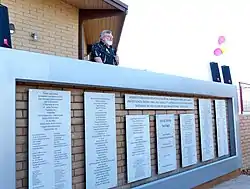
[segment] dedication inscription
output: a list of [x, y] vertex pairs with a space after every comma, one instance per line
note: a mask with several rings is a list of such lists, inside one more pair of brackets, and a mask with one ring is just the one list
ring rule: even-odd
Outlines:
[[115, 94], [111, 93], [101, 93], [85, 92], [84, 95], [85, 126], [85, 144], [86, 166], [86, 189], [104, 189], [111, 188], [117, 186], [117, 163], [116, 140], [116, 128], [115, 105]]
[[126, 132], [127, 154], [127, 165], [128, 183], [132, 182], [147, 178], [151, 176], [151, 167], [150, 146], [150, 139], [149, 120], [149, 116], [147, 115], [126, 115]]
[[205, 161], [213, 159], [215, 157], [214, 150], [214, 141], [213, 134], [212, 117], [211, 100], [209, 99], [199, 99], [199, 113], [200, 129], [201, 141], [201, 145], [202, 161]]
[[190, 166], [197, 163], [197, 152], [196, 141], [195, 122], [195, 118], [194, 114], [180, 114], [180, 124], [181, 142], [181, 148], [182, 162], [182, 166], [185, 167]]
[[157, 151], [158, 169], [158, 173], [160, 174], [174, 170], [177, 168], [176, 155], [176, 148], [175, 127], [175, 115], [173, 114], [169, 114], [167, 115], [156, 115], [156, 120], [157, 140]]
[[125, 94], [125, 108], [128, 109], [194, 109], [194, 99], [192, 98], [177, 97], [159, 96], [139, 95]]
[[29, 92], [29, 140], [29, 189], [46, 189], [50, 188], [57, 189], [67, 189], [72, 187], [71, 143], [71, 113], [70, 92], [65, 91], [45, 90], [30, 89]]
[[226, 105], [226, 101], [224, 100], [215, 100], [215, 104], [216, 122], [217, 135], [218, 149], [218, 155], [219, 157], [230, 154], [229, 153], [228, 136], [227, 120]]

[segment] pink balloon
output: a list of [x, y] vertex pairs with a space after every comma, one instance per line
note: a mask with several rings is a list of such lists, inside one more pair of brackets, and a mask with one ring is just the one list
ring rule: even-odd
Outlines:
[[224, 36], [220, 36], [218, 40], [219, 45], [220, 45], [225, 42], [225, 37]]
[[215, 56], [219, 56], [224, 53], [222, 51], [220, 48], [216, 48], [214, 51], [214, 54]]

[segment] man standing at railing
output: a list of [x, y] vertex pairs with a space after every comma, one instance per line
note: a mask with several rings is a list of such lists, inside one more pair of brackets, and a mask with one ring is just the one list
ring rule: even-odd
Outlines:
[[108, 30], [105, 30], [101, 32], [100, 37], [100, 41], [92, 46], [91, 54], [92, 58], [92, 61], [99, 63], [102, 63], [112, 65], [119, 65], [119, 57], [117, 56], [115, 51], [112, 46], [113, 42], [113, 40], [112, 31]]

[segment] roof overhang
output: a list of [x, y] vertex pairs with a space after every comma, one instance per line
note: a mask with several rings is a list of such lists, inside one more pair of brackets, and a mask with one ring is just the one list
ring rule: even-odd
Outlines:
[[[83, 23], [84, 25], [85, 40], [88, 47], [97, 41], [98, 41], [101, 30], [107, 29], [112, 31], [114, 36], [114, 48], [117, 49], [118, 47], [122, 31], [128, 9], [128, 5], [127, 5], [119, 0], [64, 0], [80, 8], [79, 15], [79, 21], [80, 27]], [[79, 36], [80, 48], [81, 50], [82, 37], [83, 36]], [[86, 3], [89, 2], [89, 4]]]
[[80, 9], [117, 9], [121, 11], [126, 12], [129, 6], [119, 0], [64, 0], [65, 2], [74, 6]]
[[120, 11], [126, 12], [128, 9], [128, 5], [127, 5], [119, 0], [105, 0], [103, 1], [111, 5], [117, 9], [122, 10]]

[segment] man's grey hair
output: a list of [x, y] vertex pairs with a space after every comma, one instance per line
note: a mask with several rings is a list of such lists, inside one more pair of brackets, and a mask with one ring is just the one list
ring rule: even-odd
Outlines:
[[100, 38], [101, 38], [106, 34], [111, 34], [112, 36], [112, 31], [110, 30], [103, 30], [100, 34]]

